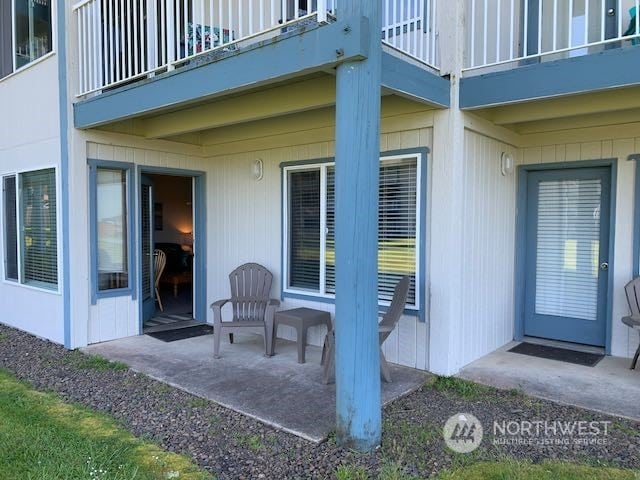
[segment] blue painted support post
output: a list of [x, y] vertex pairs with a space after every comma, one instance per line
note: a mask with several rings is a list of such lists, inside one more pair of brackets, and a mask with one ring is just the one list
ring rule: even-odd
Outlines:
[[635, 191], [634, 214], [634, 224], [633, 255], [633, 274], [634, 278], [640, 275], [640, 154], [634, 154], [629, 156], [628, 160], [635, 161]]
[[381, 436], [381, 403], [378, 330], [377, 265], [378, 198], [379, 177], [381, 68], [382, 54], [380, 37], [381, 1], [341, 0], [339, 13], [341, 20], [359, 21], [365, 17], [369, 24], [365, 44], [368, 48], [367, 60], [343, 63], [337, 69], [336, 130], [336, 386], [337, 436], [340, 443], [361, 451], [369, 451], [379, 445]]

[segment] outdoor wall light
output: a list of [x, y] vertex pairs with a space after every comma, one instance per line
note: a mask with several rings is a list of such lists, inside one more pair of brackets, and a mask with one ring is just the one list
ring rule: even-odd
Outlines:
[[252, 164], [252, 174], [253, 178], [257, 181], [261, 180], [263, 177], [263, 163], [262, 159], [256, 159]]
[[502, 152], [501, 155], [500, 162], [501, 172], [502, 176], [512, 175], [514, 168], [513, 158], [511, 154], [507, 152]]

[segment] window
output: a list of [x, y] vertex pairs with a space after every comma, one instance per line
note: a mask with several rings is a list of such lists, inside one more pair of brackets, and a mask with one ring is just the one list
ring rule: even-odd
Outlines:
[[51, 289], [57, 289], [58, 281], [57, 250], [58, 246], [57, 235], [57, 203], [55, 169], [45, 169], [3, 177], [3, 213], [5, 249], [4, 253], [5, 279], [19, 281], [24, 284]]
[[131, 185], [131, 165], [115, 162], [97, 162], [93, 160], [89, 162], [90, 168], [91, 201], [92, 251], [96, 253], [92, 259], [92, 275], [93, 281], [92, 300], [95, 304], [98, 297], [130, 294], [133, 290], [131, 277], [132, 265], [130, 246], [130, 237], [132, 229], [132, 221], [130, 217]]
[[[332, 298], [335, 294], [335, 170], [334, 163], [328, 162], [323, 164], [289, 166], [285, 167], [286, 208], [284, 226], [284, 235], [287, 247], [285, 258], [285, 292]], [[420, 254], [418, 247], [420, 231], [420, 178], [422, 153], [409, 153], [401, 155], [386, 156], [381, 159], [380, 169], [378, 253], [378, 285], [379, 299], [382, 303], [391, 301], [394, 287], [403, 275], [411, 276], [411, 285], [407, 303], [410, 308], [418, 309], [421, 305], [416, 286], [419, 276]]]
[[56, 193], [55, 170], [51, 169], [37, 171], [20, 174], [20, 211], [21, 233], [22, 271], [22, 283], [48, 287], [57, 287], [57, 242]]
[[4, 234], [5, 256], [4, 269], [5, 279], [18, 281], [18, 253], [17, 230], [16, 188], [16, 176], [8, 176], [3, 179], [4, 221]]
[[97, 252], [98, 290], [107, 290], [128, 287], [127, 218], [126, 178], [128, 173], [124, 170], [116, 169], [97, 168], [97, 199], [96, 203], [97, 215]]
[[0, 78], [5, 76], [22, 67], [34, 61], [52, 51], [52, 15], [51, 0], [1, 0], [0, 5]]

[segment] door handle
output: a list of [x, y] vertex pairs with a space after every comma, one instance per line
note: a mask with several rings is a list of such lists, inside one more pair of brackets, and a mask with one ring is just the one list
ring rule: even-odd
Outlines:
[[609, 267], [609, 266], [608, 262], [602, 262], [600, 265], [600, 269], [603, 271], [607, 271]]
[[615, 8], [609, 8], [607, 11], [607, 15], [610, 16], [614, 16], [616, 11]]

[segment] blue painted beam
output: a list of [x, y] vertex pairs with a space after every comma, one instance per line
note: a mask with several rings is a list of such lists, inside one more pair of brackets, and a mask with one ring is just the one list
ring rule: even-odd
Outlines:
[[460, 105], [462, 109], [469, 109], [496, 106], [547, 98], [640, 85], [640, 51], [638, 47], [628, 47], [607, 50], [600, 53], [517, 67], [509, 70], [462, 78], [460, 86]]
[[382, 52], [382, 87], [392, 91], [396, 94], [441, 108], [448, 108], [450, 104], [450, 81], [430, 71], [403, 60], [387, 52]]
[[[70, 178], [69, 155], [68, 83], [67, 78], [66, 29], [61, 27], [57, 29], [58, 58], [59, 110], [60, 132], [59, 130], [60, 152], [60, 198], [62, 230], [62, 266], [61, 285], [63, 304], [63, 339], [65, 348], [74, 348], [74, 341], [72, 333], [71, 302], [71, 294], [70, 251], [69, 247], [70, 235], [70, 210], [69, 187]], [[58, 2], [57, 7], [57, 25], [65, 25], [66, 12], [65, 8], [66, 2]]]
[[635, 186], [634, 219], [634, 223], [633, 254], [633, 278], [640, 276], [640, 154], [629, 155], [628, 161], [636, 161], [635, 168]]
[[224, 59], [202, 65], [188, 65], [144, 81], [90, 98], [74, 105], [75, 128], [84, 129], [147, 114], [156, 113], [166, 109], [196, 102], [222, 95], [270, 84], [332, 68], [341, 62], [363, 59], [367, 56], [368, 21], [360, 17], [321, 26], [275, 41], [264, 41], [228, 54]]
[[366, 60], [346, 62], [338, 66], [336, 82], [336, 160], [335, 183], [336, 209], [336, 293], [335, 306], [337, 438], [340, 443], [360, 451], [370, 451], [379, 445], [381, 437], [381, 400], [377, 303], [377, 249], [381, 90], [382, 49], [380, 40], [381, 10], [380, 2], [366, 2], [359, 0], [341, 0], [340, 15], [345, 19], [366, 17], [370, 20], [371, 30], [367, 39], [369, 55]]

